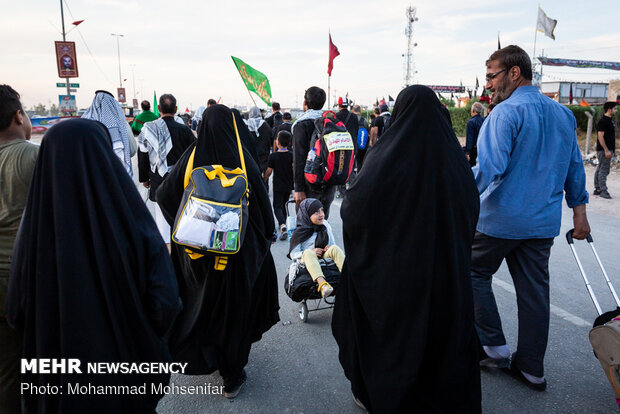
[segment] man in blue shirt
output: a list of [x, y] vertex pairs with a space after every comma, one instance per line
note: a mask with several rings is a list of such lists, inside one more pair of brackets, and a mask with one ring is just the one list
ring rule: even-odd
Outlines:
[[467, 124], [466, 133], [466, 144], [463, 149], [467, 159], [472, 167], [476, 165], [477, 153], [477, 142], [480, 129], [484, 121], [482, 115], [484, 108], [480, 102], [475, 102], [471, 108], [471, 117]]
[[[510, 367], [513, 375], [523, 381], [531, 388], [541, 391], [546, 388], [543, 364], [547, 343], [549, 323], [549, 276], [548, 265], [551, 246], [560, 229], [563, 192], [568, 206], [573, 209], [574, 239], [585, 239], [590, 232], [585, 205], [588, 201], [588, 194], [585, 189], [585, 175], [581, 155], [576, 138], [576, 120], [568, 109], [543, 95], [531, 84], [532, 74], [530, 57], [519, 46], [508, 46], [493, 53], [487, 61], [486, 88], [493, 92], [493, 102], [498, 104], [482, 125], [478, 140], [478, 162], [473, 170], [480, 195], [480, 215], [473, 244], [471, 269], [477, 331], [488, 358], [480, 363], [484, 366]], [[519, 316], [518, 347], [512, 358], [504, 336], [491, 284], [492, 277], [505, 258], [516, 290]]]

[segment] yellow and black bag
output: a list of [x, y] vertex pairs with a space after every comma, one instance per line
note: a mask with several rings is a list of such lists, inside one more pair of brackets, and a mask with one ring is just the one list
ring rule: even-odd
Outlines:
[[233, 115], [233, 122], [242, 167], [232, 169], [219, 165], [215, 165], [193, 168], [195, 148], [192, 152], [187, 164], [184, 181], [185, 191], [175, 220], [171, 239], [176, 243], [185, 247], [186, 253], [194, 260], [206, 255], [215, 256], [215, 269], [224, 270], [228, 260], [227, 255], [235, 254], [240, 250], [244, 237], [248, 219], [248, 200], [249, 190], [243, 151], [235, 120]]

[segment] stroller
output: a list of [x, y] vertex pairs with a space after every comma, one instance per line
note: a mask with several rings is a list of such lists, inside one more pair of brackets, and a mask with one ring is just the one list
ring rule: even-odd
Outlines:
[[[330, 259], [319, 259], [320, 264], [326, 281], [333, 287], [334, 291], [329, 297], [323, 299], [317, 288], [317, 283], [313, 281], [304, 264], [299, 260], [294, 260], [290, 267], [284, 282], [284, 289], [288, 296], [294, 301], [300, 303], [299, 308], [299, 317], [304, 324], [308, 320], [309, 312], [314, 312], [333, 308], [340, 278], [340, 272], [334, 261]], [[296, 226], [296, 216], [289, 214], [289, 204], [295, 205], [294, 200], [289, 200], [286, 204], [285, 208], [287, 217], [286, 222], [287, 229], [290, 238]], [[309, 310], [308, 301], [313, 302]]]

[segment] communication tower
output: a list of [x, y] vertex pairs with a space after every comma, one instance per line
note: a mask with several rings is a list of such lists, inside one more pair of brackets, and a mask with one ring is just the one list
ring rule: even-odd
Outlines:
[[407, 25], [405, 32], [407, 39], [407, 52], [403, 56], [405, 59], [405, 70], [404, 81], [405, 87], [410, 86], [413, 82], [414, 74], [418, 72], [415, 71], [415, 65], [413, 55], [413, 49], [418, 45], [413, 41], [414, 29], [414, 22], [418, 21], [417, 15], [417, 8], [411, 6], [406, 9]]

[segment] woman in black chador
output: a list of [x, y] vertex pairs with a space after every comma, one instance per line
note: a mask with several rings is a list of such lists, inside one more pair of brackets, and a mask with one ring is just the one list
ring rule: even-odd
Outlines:
[[[22, 374], [22, 382], [38, 385], [62, 386], [62, 393], [57, 395], [39, 395], [28, 390], [22, 394], [26, 413], [153, 413], [161, 395], [153, 395], [151, 385], [168, 384], [169, 374], [95, 374], [87, 372], [87, 362], [115, 363], [172, 362], [167, 346], [163, 339], [179, 309], [178, 287], [170, 257], [154, 221], [131, 180], [112, 148], [107, 128], [99, 122], [81, 119], [64, 121], [46, 132], [39, 154], [13, 256], [7, 303], [7, 318], [10, 324], [23, 334], [23, 358], [78, 358], [82, 374]], [[73, 395], [68, 387], [76, 385], [111, 386], [111, 395]], [[125, 395], [119, 386], [144, 386], [146, 395]]]
[[332, 330], [339, 347], [339, 358], [358, 404], [375, 413], [422, 412], [469, 413], [481, 411], [480, 377], [477, 352], [478, 343], [474, 325], [472, 292], [469, 273], [472, 243], [479, 210], [478, 194], [472, 173], [456, 137], [434, 93], [425, 86], [416, 85], [404, 89], [397, 97], [389, 129], [367, 154], [363, 168], [349, 189], [341, 209], [346, 257], [332, 321]]
[[[239, 252], [229, 257], [227, 267], [222, 271], [214, 270], [214, 258], [206, 256], [194, 261], [185, 253], [185, 247], [173, 243], [172, 256], [180, 287], [181, 297], [184, 307], [172, 330], [170, 348], [175, 360], [189, 363], [186, 374], [208, 374], [218, 369], [224, 380], [224, 394], [229, 398], [236, 396], [245, 380], [244, 367], [247, 363], [251, 344], [256, 341], [279, 320], [278, 309], [277, 277], [274, 262], [270, 251], [271, 237], [274, 231], [274, 220], [270, 202], [257, 165], [244, 144], [244, 155], [250, 192], [249, 201], [249, 219], [243, 243]], [[193, 168], [216, 164], [233, 169], [241, 166], [231, 110], [223, 105], [213, 105], [205, 111], [196, 143], [188, 148], [157, 192], [157, 201], [168, 221], [172, 225], [181, 201], [184, 189], [184, 176], [190, 153], [196, 148]], [[237, 123], [240, 135], [247, 134], [245, 125]]]

